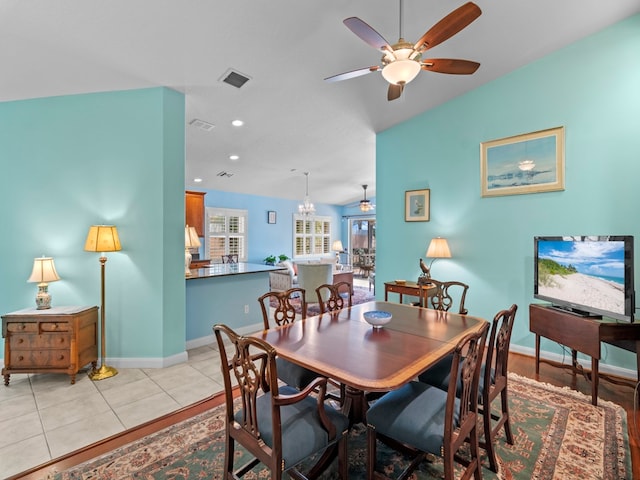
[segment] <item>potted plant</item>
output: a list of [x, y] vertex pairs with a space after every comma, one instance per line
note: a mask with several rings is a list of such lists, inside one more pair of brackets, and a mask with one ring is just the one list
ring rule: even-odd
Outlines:
[[286, 254], [280, 254], [278, 257], [279, 261], [282, 262], [283, 262], [290, 259]]
[[276, 259], [277, 258], [273, 255], [268, 255], [264, 260], [264, 261], [266, 265], [275, 265]]

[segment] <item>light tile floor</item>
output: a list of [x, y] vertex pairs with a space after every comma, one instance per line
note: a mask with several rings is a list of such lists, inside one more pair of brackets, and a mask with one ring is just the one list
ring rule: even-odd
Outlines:
[[211, 345], [188, 350], [188, 362], [161, 369], [119, 369], [117, 376], [99, 381], [91, 381], [85, 373], [78, 372], [75, 385], [71, 385], [67, 375], [53, 374], [31, 374], [11, 375], [9, 387], [0, 386], [0, 478], [11, 476], [87, 445], [191, 404], [223, 389], [217, 346]]
[[[198, 401], [223, 389], [219, 355], [216, 344], [188, 350], [188, 362], [162, 369], [119, 369], [117, 376], [99, 381], [91, 381], [85, 373], [79, 372], [72, 386], [67, 375], [55, 374], [33, 374], [11, 375], [9, 388], [0, 384], [0, 478], [11, 476], [75, 450]], [[353, 285], [367, 287], [369, 280], [355, 277]]]

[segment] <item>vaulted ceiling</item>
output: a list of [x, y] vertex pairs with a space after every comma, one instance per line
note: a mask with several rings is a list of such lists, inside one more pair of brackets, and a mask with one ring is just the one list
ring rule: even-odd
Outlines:
[[[362, 184], [369, 184], [368, 196], [375, 195], [375, 134], [464, 93], [640, 11], [639, 0], [475, 0], [483, 14], [463, 31], [429, 51], [430, 57], [461, 58], [482, 63], [474, 75], [446, 75], [424, 71], [406, 87], [403, 97], [390, 103], [386, 98], [387, 84], [378, 72], [332, 84], [322, 79], [346, 71], [380, 64], [381, 54], [361, 40], [341, 23], [346, 17], [357, 16], [373, 27], [392, 45], [399, 37], [399, 0], [270, 0], [205, 1], [201, 0], [1, 0], [0, 5], [0, 101], [93, 92], [165, 86], [186, 93], [186, 187], [300, 199], [304, 194], [304, 171], [309, 171], [309, 191], [314, 202], [345, 204], [362, 198]], [[464, 3], [444, 0], [405, 0], [403, 32], [408, 41], [414, 42], [441, 18]], [[240, 89], [221, 81], [232, 70], [250, 78]], [[195, 119], [214, 125], [209, 132], [191, 124]], [[241, 128], [230, 125], [235, 118], [245, 121]]]

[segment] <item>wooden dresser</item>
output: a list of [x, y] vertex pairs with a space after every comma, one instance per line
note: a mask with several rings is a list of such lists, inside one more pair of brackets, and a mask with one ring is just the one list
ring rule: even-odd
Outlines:
[[93, 368], [97, 366], [98, 352], [97, 340], [98, 332], [98, 307], [63, 306], [42, 310], [32, 308], [16, 311], [2, 316], [2, 335], [5, 339], [4, 366], [2, 370], [5, 385], [9, 385], [10, 373], [65, 373], [71, 376], [71, 384], [75, 383], [76, 374], [84, 366], [91, 363]]

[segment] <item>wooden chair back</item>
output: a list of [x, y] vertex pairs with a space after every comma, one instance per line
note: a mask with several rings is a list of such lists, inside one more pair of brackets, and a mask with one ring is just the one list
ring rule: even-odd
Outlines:
[[[484, 367], [483, 388], [481, 392], [481, 408], [484, 424], [484, 441], [481, 445], [487, 450], [491, 468], [494, 472], [498, 471], [496, 456], [494, 448], [494, 442], [500, 430], [504, 427], [507, 442], [513, 445], [513, 435], [511, 429], [508, 404], [507, 381], [508, 359], [511, 335], [517, 309], [517, 305], [513, 304], [509, 309], [499, 311], [494, 317], [487, 347], [487, 353]], [[499, 394], [501, 398], [501, 409], [499, 413], [492, 411], [491, 405]]]
[[[301, 318], [306, 318], [307, 308], [305, 290], [297, 287], [282, 292], [270, 291], [258, 298], [261, 308], [265, 330], [273, 327], [271, 326], [279, 326], [295, 322], [297, 313], [295, 307], [291, 302], [293, 298], [299, 298], [301, 310]], [[276, 299], [276, 307], [271, 306], [271, 299]], [[273, 307], [273, 316], [269, 315], [272, 310]], [[271, 325], [272, 318], [275, 325]]]
[[230, 254], [226, 255], [222, 255], [221, 257], [222, 259], [222, 263], [235, 264], [239, 263], [238, 262], [238, 254]]
[[[290, 425], [291, 417], [316, 427], [316, 437], [318, 429], [323, 430], [324, 445], [307, 447], [310, 456], [344, 438], [342, 432], [337, 432], [335, 423], [328, 415], [324, 402], [326, 379], [319, 377], [301, 392], [294, 391], [289, 387], [279, 387], [275, 349], [262, 339], [239, 335], [227, 326], [218, 324], [213, 327], [221, 359], [221, 367], [223, 376], [226, 408], [224, 479], [239, 478], [261, 462], [271, 470], [271, 478], [281, 479], [284, 473], [300, 461], [297, 457], [293, 465], [287, 465], [287, 455], [300, 455], [295, 446], [287, 451], [287, 444], [283, 442], [283, 434], [298, 434], [295, 430], [287, 429], [282, 422], [287, 419]], [[234, 472], [234, 442], [244, 447], [254, 458]], [[346, 473], [346, 438], [340, 451], [341, 473]], [[295, 470], [289, 474], [294, 478], [307, 478]], [[237, 385], [239, 402], [234, 403], [234, 385]], [[306, 402], [307, 407], [294, 410], [297, 402]], [[305, 434], [314, 434], [310, 425]], [[341, 423], [346, 426], [348, 422], [345, 416]], [[288, 414], [287, 409], [295, 411]]]
[[316, 293], [320, 307], [320, 313], [332, 312], [340, 310], [346, 307], [351, 307], [353, 300], [353, 287], [351, 283], [347, 282], [339, 282], [332, 284], [324, 284], [316, 288]]
[[432, 279], [430, 281], [436, 288], [435, 292], [431, 289], [420, 289], [420, 304], [426, 307], [430, 304], [434, 309], [444, 311], [449, 311], [456, 302], [455, 298], [459, 297], [459, 306], [457, 314], [467, 314], [468, 310], [465, 307], [465, 302], [466, 296], [469, 286], [463, 282], [455, 281], [447, 281], [445, 282]]

